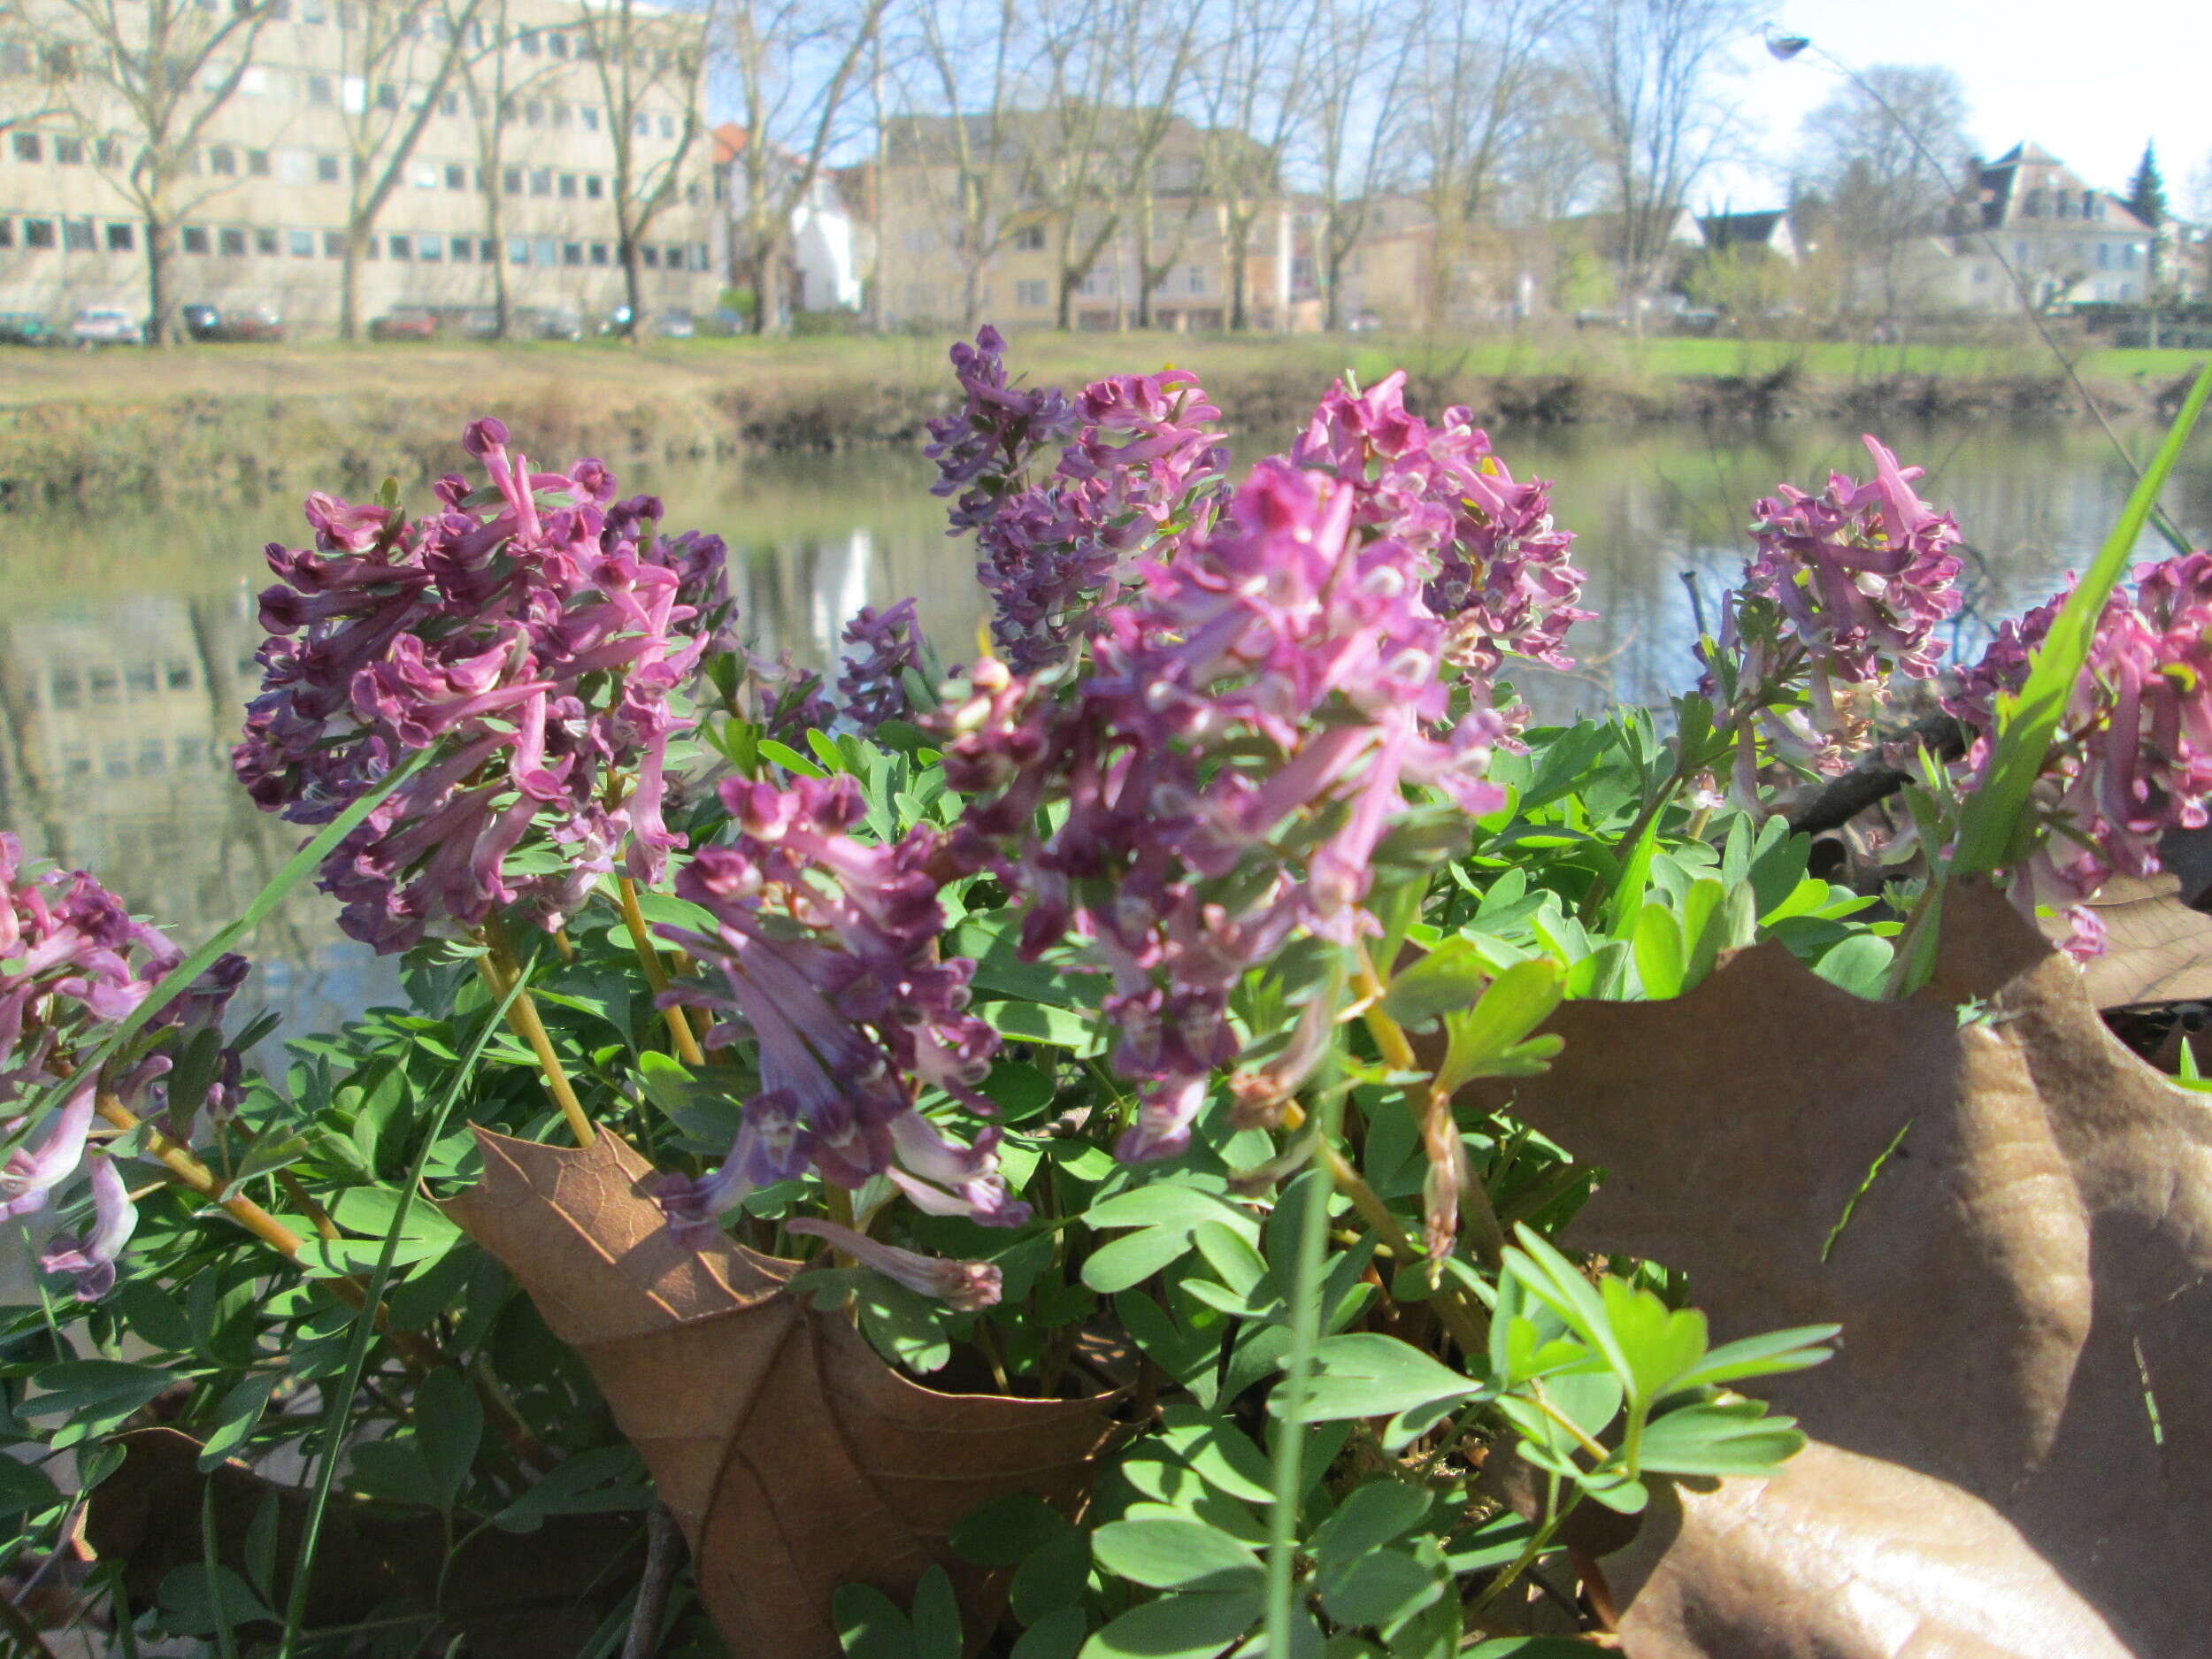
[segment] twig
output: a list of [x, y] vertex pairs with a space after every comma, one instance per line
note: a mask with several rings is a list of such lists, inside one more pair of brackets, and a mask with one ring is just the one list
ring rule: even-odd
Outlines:
[[[1878, 755], [1825, 784], [1812, 799], [1786, 815], [1793, 833], [1817, 834], [1839, 827], [1914, 780], [1910, 772], [1888, 766]], [[1966, 733], [1955, 717], [1939, 711], [1924, 716], [1900, 737], [1926, 746], [1940, 757], [1953, 760], [1964, 754]]]
[[567, 1077], [535, 1006], [496, 914], [488, 918], [483, 930], [488, 953], [476, 960], [495, 1002], [506, 1002], [508, 1024], [536, 1056], [550, 1094], [565, 1118], [579, 1147], [589, 1148], [596, 1134]]
[[682, 1539], [673, 1515], [663, 1502], [656, 1502], [647, 1514], [647, 1554], [621, 1659], [649, 1659], [658, 1645], [659, 1628], [665, 1610], [672, 1581], [682, 1555]]
[[[617, 877], [619, 905], [639, 963], [657, 999], [669, 990], [670, 979], [658, 951], [651, 941], [634, 882], [626, 874]], [[678, 1058], [695, 1069], [704, 1064], [704, 1055], [681, 1006], [664, 1006], [661, 1010]]]

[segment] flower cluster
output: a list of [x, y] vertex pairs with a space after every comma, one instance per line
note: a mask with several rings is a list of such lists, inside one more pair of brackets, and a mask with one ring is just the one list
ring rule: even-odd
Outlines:
[[942, 833], [924, 825], [891, 845], [869, 845], [849, 833], [865, 814], [854, 779], [795, 779], [787, 788], [733, 780], [721, 787], [737, 833], [731, 843], [703, 848], [678, 876], [676, 892], [714, 915], [714, 931], [658, 930], [700, 964], [706, 976], [669, 993], [670, 999], [707, 1008], [721, 1020], [704, 1039], [710, 1049], [749, 1037], [757, 1043], [760, 1089], [745, 1102], [741, 1131], [722, 1167], [708, 1178], [667, 1177], [658, 1196], [679, 1233], [697, 1236], [752, 1189], [814, 1169], [827, 1181], [849, 1189], [883, 1174], [928, 1214], [964, 1214], [987, 1225], [1020, 1225], [1029, 1212], [1009, 1196], [995, 1171], [1000, 1131], [987, 1126], [968, 1147], [947, 1139], [918, 1109], [917, 1080], [986, 1113], [991, 1104], [976, 1092], [999, 1045], [995, 1033], [965, 1010], [973, 963], [937, 955], [945, 917], [938, 897]]
[[[2035, 855], [2013, 874], [2014, 900], [2031, 912], [2041, 903], [2069, 910], [2074, 932], [2067, 948], [2080, 958], [2102, 953], [2103, 927], [2094, 910], [2082, 904], [2116, 872], [2141, 876], [2159, 870], [2158, 841], [2170, 829], [2203, 827], [2212, 784], [2212, 554], [2200, 551], [2139, 566], [2131, 588], [2116, 589], [2098, 621], [2089, 654], [2060, 722], [2052, 763], [2039, 785], [2033, 808], [2047, 827]], [[1992, 758], [1998, 695], [2020, 690], [2032, 659], [2070, 592], [2070, 588], [2002, 628], [1944, 705], [1974, 737], [1958, 773], [1963, 787], [1972, 788]]]
[[843, 631], [843, 642], [865, 655], [847, 655], [839, 688], [844, 698], [843, 713], [864, 733], [872, 733], [887, 720], [906, 718], [912, 710], [905, 675], [923, 671], [922, 640], [914, 599], [909, 597], [882, 611], [864, 605]]
[[1431, 612], [1454, 624], [1447, 658], [1487, 679], [1510, 654], [1562, 669], [1574, 666], [1562, 648], [1569, 628], [1594, 614], [1576, 607], [1586, 576], [1568, 560], [1573, 535], [1555, 526], [1544, 480], [1515, 481], [1465, 407], [1449, 408], [1433, 428], [1403, 408], [1404, 373], [1398, 371], [1363, 393], [1340, 383], [1331, 390], [1290, 453], [1294, 463], [1327, 471], [1355, 490], [1354, 523], [1398, 540], [1431, 564], [1424, 595]]
[[[1092, 384], [1076, 400], [1076, 432], [1050, 477], [1036, 486], [1020, 487], [1038, 448], [1066, 426], [1056, 394], [1009, 392], [1004, 387], [1002, 340], [987, 327], [973, 348], [956, 346], [954, 362], [972, 407], [997, 419], [967, 442], [954, 445], [949, 432], [931, 452], [941, 459], [940, 494], [976, 477], [986, 483], [964, 493], [952, 516], [953, 534], [974, 530], [979, 556], [978, 576], [995, 603], [993, 634], [997, 649], [1018, 672], [1036, 672], [1064, 658], [1072, 642], [1094, 627], [1096, 614], [1121, 596], [1137, 557], [1171, 536], [1203, 534], [1225, 495], [1226, 443], [1212, 425], [1221, 418], [1192, 376], [1171, 369], [1156, 375], [1116, 377]], [[978, 445], [983, 444], [991, 471], [979, 472]]]
[[0, 1168], [0, 1217], [21, 1217], [47, 1208], [54, 1194], [88, 1164], [96, 1219], [83, 1237], [58, 1240], [42, 1259], [49, 1270], [74, 1272], [79, 1294], [90, 1300], [112, 1286], [115, 1261], [135, 1221], [120, 1179], [104, 1153], [86, 1151], [100, 1100], [144, 1117], [161, 1112], [181, 1136], [202, 1110], [226, 1112], [236, 1103], [241, 1066], [235, 1049], [219, 1048], [196, 1099], [171, 1098], [167, 1085], [180, 1041], [218, 1027], [249, 966], [240, 956], [225, 956], [154, 1018], [137, 1040], [95, 1072], [88, 1057], [113, 1025], [132, 1014], [184, 954], [156, 929], [132, 918], [119, 900], [85, 872], [50, 872], [25, 879], [20, 844], [13, 835], [0, 832], [0, 1117], [11, 1139], [33, 1127], [26, 1107], [36, 1097], [59, 1094], [35, 1145], [17, 1145]]
[[[1033, 955], [1071, 936], [1109, 971], [1116, 1069], [1144, 1085], [1139, 1119], [1118, 1148], [1125, 1158], [1162, 1158], [1183, 1149], [1211, 1073], [1234, 1061], [1242, 1045], [1229, 1022], [1229, 996], [1243, 976], [1302, 932], [1351, 943], [1371, 926], [1359, 910], [1386, 837], [1407, 808], [1407, 785], [1438, 789], [1463, 813], [1489, 811], [1502, 797], [1482, 777], [1506, 723], [1481, 706], [1453, 721], [1441, 669], [1452, 627], [1423, 598], [1427, 549], [1355, 528], [1357, 488], [1278, 459], [1257, 466], [1211, 534], [1172, 541], [1131, 600], [1101, 615], [1089, 672], [1062, 697], [1050, 673], [1023, 679], [987, 658], [939, 718], [949, 783], [979, 795], [954, 846], [965, 863], [993, 870], [1027, 902], [1023, 949]], [[1036, 806], [1064, 802], [1066, 815], [1048, 836], [1033, 831]]]
[[954, 533], [979, 526], [995, 516], [1001, 501], [1026, 488], [1028, 468], [1039, 451], [1064, 441], [1074, 429], [1074, 416], [1064, 396], [1055, 388], [1025, 388], [1010, 385], [1003, 363], [1004, 341], [995, 326], [985, 325], [973, 345], [956, 342], [949, 352], [956, 377], [964, 396], [960, 411], [926, 423], [932, 440], [924, 453], [938, 465], [940, 475], [931, 491], [941, 497], [959, 494], [950, 518]]
[[[663, 824], [664, 769], [668, 741], [685, 726], [670, 700], [691, 678], [709, 634], [730, 626], [720, 541], [708, 536], [661, 537], [656, 499], [615, 500], [615, 480], [601, 463], [586, 459], [565, 473], [533, 472], [495, 419], [472, 423], [463, 443], [490, 476], [488, 488], [449, 475], [436, 486], [442, 511], [409, 522], [396, 507], [308, 498], [314, 548], [267, 549], [281, 583], [262, 595], [264, 693], [252, 703], [233, 765], [257, 803], [303, 825], [328, 821], [416, 750], [436, 752], [326, 861], [322, 885], [343, 902], [341, 926], [383, 953], [408, 949], [434, 928], [473, 929], [499, 905], [522, 903], [549, 929], [560, 925], [625, 850], [631, 872], [649, 880], [680, 839]], [[511, 877], [507, 857], [533, 836], [555, 851], [548, 873]]]

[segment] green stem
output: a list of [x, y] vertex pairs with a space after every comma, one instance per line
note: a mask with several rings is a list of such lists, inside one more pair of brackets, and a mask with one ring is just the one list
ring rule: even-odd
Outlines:
[[589, 1148], [596, 1134], [567, 1076], [527, 988], [527, 972], [515, 956], [497, 915], [488, 917], [483, 932], [488, 954], [478, 959], [479, 967], [516, 1034], [531, 1048], [539, 1064], [552, 1098], [563, 1114], [579, 1147]]
[[[670, 979], [659, 953], [651, 941], [636, 887], [626, 873], [617, 877], [618, 902], [638, 961], [657, 999], [669, 989]], [[677, 1057], [687, 1066], [696, 1069], [705, 1064], [704, 1055], [680, 1006], [666, 1006], [661, 1010]]]
[[[303, 1525], [288, 1598], [277, 1659], [292, 1659], [304, 1622], [311, 1571], [356, 1395], [360, 1389], [377, 1324], [373, 1317], [356, 1315], [345, 1369], [330, 1400], [310, 1505]], [[518, 971], [504, 991], [504, 997], [484, 1022], [435, 1110], [418, 1147], [398, 1198], [365, 1298], [366, 1308], [381, 1308], [414, 1198], [420, 1188], [431, 1154], [444, 1133], [445, 1125], [501, 1022], [509, 1016], [522, 991], [523, 974]]]

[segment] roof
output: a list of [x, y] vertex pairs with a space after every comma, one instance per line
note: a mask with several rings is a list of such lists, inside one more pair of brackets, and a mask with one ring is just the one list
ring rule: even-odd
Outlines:
[[1970, 164], [1969, 182], [1974, 203], [1979, 209], [1979, 229], [2016, 227], [2025, 221], [2095, 219], [2102, 228], [2123, 232], [2147, 232], [2150, 227], [2129, 210], [2122, 197], [2093, 188], [2051, 153], [2025, 140], [1993, 161]]
[[1698, 221], [1708, 246], [1717, 250], [1733, 246], [1773, 246], [1788, 217], [1786, 210], [1701, 215]]

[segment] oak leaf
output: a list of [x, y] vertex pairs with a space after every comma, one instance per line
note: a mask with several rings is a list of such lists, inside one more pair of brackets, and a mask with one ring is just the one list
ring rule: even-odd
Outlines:
[[802, 1264], [758, 1254], [726, 1238], [695, 1252], [673, 1242], [649, 1192], [655, 1171], [630, 1146], [603, 1130], [588, 1149], [557, 1148], [478, 1131], [486, 1175], [446, 1210], [522, 1283], [553, 1333], [586, 1359], [621, 1429], [644, 1459], [690, 1547], [701, 1598], [733, 1652], [757, 1659], [835, 1659], [841, 1652], [829, 1602], [837, 1586], [865, 1583], [904, 1605], [931, 1564], [945, 1566], [961, 1595], [972, 1646], [995, 1619], [997, 1583], [953, 1555], [946, 1540], [954, 1525], [990, 1499], [1024, 1490], [1068, 1509], [1079, 1502], [1115, 1429], [1099, 1402], [941, 1394], [907, 1379], [879, 1358], [840, 1311], [816, 1312], [797, 1277]]
[[1586, 1248], [1643, 1256], [1683, 1269], [1721, 1340], [1785, 1325], [1836, 1321], [1844, 1328], [1836, 1358], [1759, 1390], [1816, 1439], [1951, 1483], [1994, 1507], [2139, 1653], [2164, 1659], [2200, 1654], [2212, 1605], [2200, 1552], [2212, 1525], [2212, 1107], [2153, 1072], [2107, 1033], [2075, 970], [1993, 890], [1975, 885], [1951, 895], [1933, 986], [1909, 1004], [1869, 1003], [1816, 978], [1778, 943], [1740, 952], [1675, 1002], [1566, 1004], [1547, 1027], [1566, 1042], [1549, 1072], [1513, 1086], [1518, 1115], [1606, 1175], [1568, 1238]]

